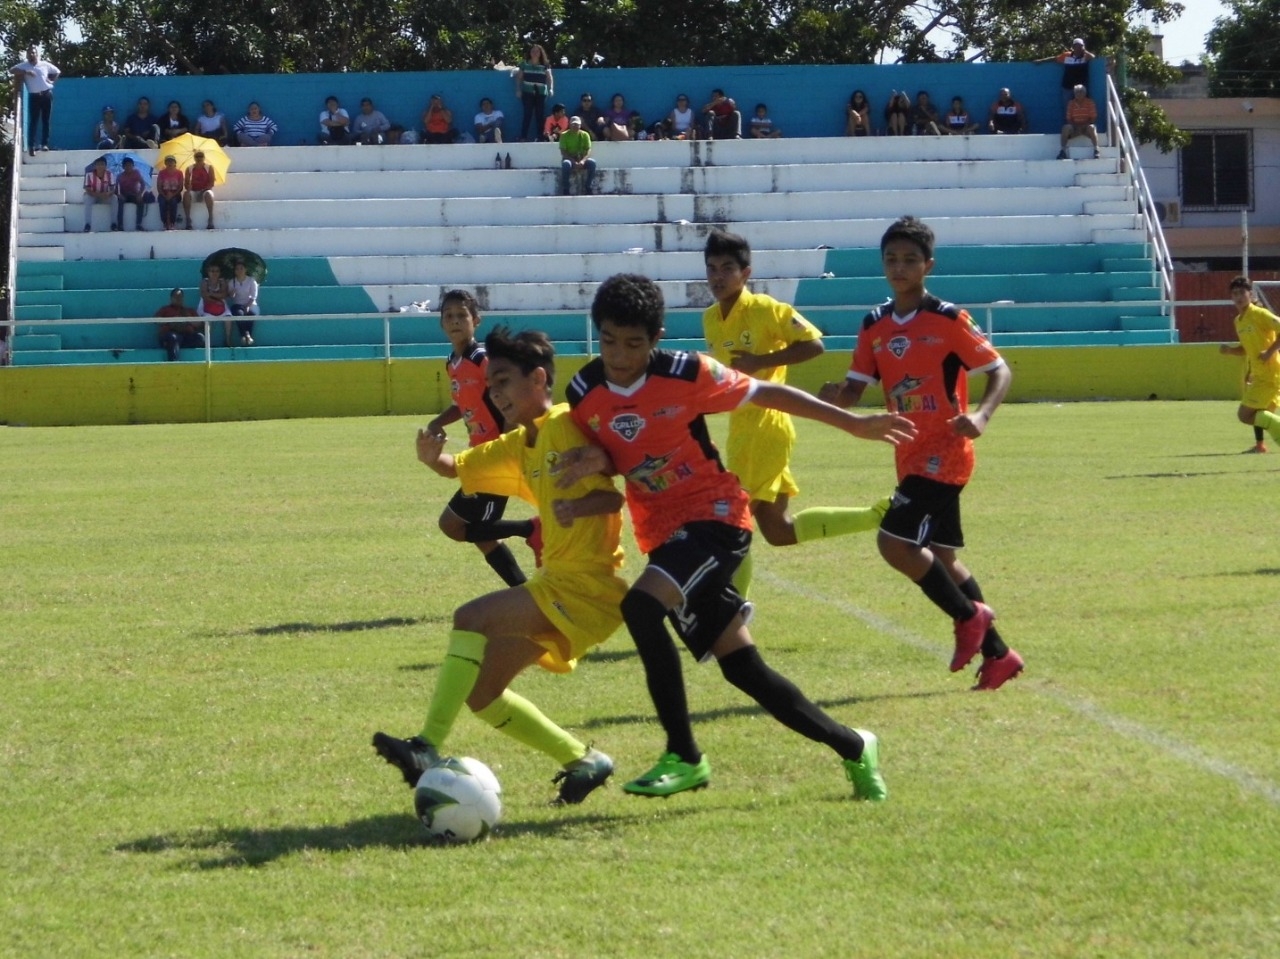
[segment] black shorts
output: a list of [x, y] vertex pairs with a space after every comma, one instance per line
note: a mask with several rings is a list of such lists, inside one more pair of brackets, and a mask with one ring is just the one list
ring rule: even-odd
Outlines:
[[684, 525], [665, 542], [648, 554], [648, 567], [659, 569], [680, 588], [685, 598], [682, 605], [670, 611], [668, 615], [673, 627], [695, 658], [701, 661], [709, 655], [712, 646], [735, 616], [742, 610], [746, 602], [733, 586], [732, 577], [747, 554], [752, 536], [750, 531], [717, 521], [698, 521]]
[[948, 484], [912, 474], [903, 479], [893, 494], [890, 507], [881, 524], [880, 530], [889, 536], [920, 546], [932, 544], [954, 549], [965, 547], [961, 522], [960, 497], [965, 485]]
[[500, 520], [503, 516], [509, 497], [486, 494], [465, 495], [460, 489], [448, 502], [448, 509], [469, 525]]

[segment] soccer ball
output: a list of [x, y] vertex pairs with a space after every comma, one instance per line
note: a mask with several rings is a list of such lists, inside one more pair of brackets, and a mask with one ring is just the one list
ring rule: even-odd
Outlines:
[[502, 810], [500, 785], [495, 775], [484, 763], [469, 757], [444, 758], [425, 769], [416, 786], [414, 794], [415, 810], [432, 837], [441, 842], [465, 843], [486, 837], [500, 819]]

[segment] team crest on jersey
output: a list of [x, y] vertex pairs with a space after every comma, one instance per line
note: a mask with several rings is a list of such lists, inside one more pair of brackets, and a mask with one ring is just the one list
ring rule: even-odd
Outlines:
[[749, 349], [753, 346], [753, 336], [750, 330], [743, 330], [740, 335], [739, 340], [743, 347]]
[[712, 379], [717, 383], [723, 382], [726, 377], [725, 367], [715, 359], [708, 357], [705, 360], [708, 371]]
[[911, 344], [909, 337], [899, 335], [891, 338], [887, 345], [888, 349], [896, 358], [901, 359], [907, 352]]
[[455, 380], [450, 380], [451, 393], [456, 394], [460, 393], [461, 389], [461, 385], [459, 381]]
[[611, 420], [609, 426], [611, 430], [629, 442], [633, 441], [643, 429], [646, 424], [643, 417], [635, 413], [624, 413], [616, 416]]
[[588, 421], [588, 428], [593, 432], [599, 433], [600, 429], [600, 419], [598, 415], [592, 415]]

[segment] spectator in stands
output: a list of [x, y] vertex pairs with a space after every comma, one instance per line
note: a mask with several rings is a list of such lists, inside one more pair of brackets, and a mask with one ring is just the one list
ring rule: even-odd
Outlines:
[[326, 98], [325, 108], [319, 115], [318, 120], [320, 128], [318, 138], [318, 142], [322, 145], [341, 145], [349, 142], [350, 134], [350, 117], [347, 111], [341, 107], [337, 96], [330, 95]]
[[197, 316], [196, 310], [185, 305], [183, 288], [176, 287], [171, 290], [169, 302], [157, 310], [154, 315], [167, 321], [159, 326], [159, 340], [166, 353], [166, 360], [177, 361], [180, 357], [180, 348], [203, 348], [206, 342], [202, 324], [193, 322], [189, 319]]
[[[234, 274], [227, 284], [228, 294], [227, 304], [231, 317], [255, 317], [261, 313], [257, 302], [259, 289], [256, 279], [247, 273], [246, 264], [243, 259], [236, 259], [233, 264]], [[240, 346], [254, 346], [253, 331], [255, 322], [251, 319], [236, 319], [234, 323], [239, 335]], [[229, 344], [231, 340], [230, 328], [233, 321], [228, 320], [226, 334]]]
[[150, 101], [145, 95], [137, 100], [135, 113], [126, 118], [124, 125], [124, 133], [120, 145], [127, 149], [155, 149], [160, 139], [160, 130], [155, 118], [150, 113]]
[[905, 91], [896, 91], [892, 91], [884, 112], [886, 123], [886, 134], [899, 136], [907, 134], [910, 123], [912, 108], [911, 102]]
[[917, 135], [940, 135], [942, 131], [940, 119], [927, 91], [922, 90], [917, 93], [915, 104], [911, 108], [911, 130]]
[[453, 114], [445, 105], [441, 94], [432, 94], [422, 116], [423, 142], [427, 144], [448, 144], [456, 142], [458, 133], [453, 124]]
[[230, 134], [225, 115], [218, 111], [213, 101], [206, 99], [202, 103], [200, 116], [196, 118], [194, 133], [198, 136], [214, 140], [221, 146], [227, 146], [230, 141]]
[[94, 161], [92, 169], [85, 173], [83, 183], [84, 203], [84, 232], [91, 232], [93, 207], [97, 204], [109, 204], [115, 195], [115, 185], [114, 178], [108, 168], [105, 156], [101, 156]]
[[1074, 90], [1077, 85], [1084, 85], [1087, 93], [1087, 85], [1090, 62], [1095, 58], [1095, 54], [1087, 50], [1083, 38], [1074, 38], [1071, 49], [1032, 62], [1038, 63], [1057, 62], [1063, 65], [1061, 83], [1062, 97], [1064, 104], [1072, 100]]
[[598, 123], [604, 114], [596, 107], [592, 93], [583, 93], [580, 98], [580, 104], [576, 115], [581, 119], [583, 131], [594, 137], [598, 127]]
[[632, 140], [629, 123], [631, 112], [626, 106], [625, 99], [621, 93], [615, 93], [611, 98], [610, 107], [596, 120], [596, 126], [592, 131], [597, 140], [617, 141]]
[[712, 89], [710, 101], [702, 107], [701, 112], [705, 116], [708, 137], [712, 139], [741, 139], [741, 115], [734, 100], [726, 95], [722, 89]]
[[505, 118], [503, 111], [496, 109], [491, 98], [485, 97], [479, 102], [479, 111], [473, 119], [475, 139], [477, 143], [503, 144], [503, 125]]
[[871, 105], [864, 91], [859, 88], [852, 93], [846, 109], [846, 124], [844, 135], [850, 137], [870, 136], [872, 132], [870, 120]]
[[122, 136], [120, 128], [115, 119], [114, 107], [108, 105], [103, 107], [101, 119], [94, 126], [93, 139], [96, 149], [107, 150], [118, 147]]
[[387, 138], [391, 125], [387, 117], [374, 107], [373, 101], [368, 97], [363, 97], [360, 103], [360, 111], [352, 121], [351, 127], [353, 136], [357, 143], [369, 145], [387, 143]]
[[944, 118], [942, 131], [950, 135], [960, 135], [967, 136], [977, 131], [978, 125], [969, 114], [961, 97], [956, 96], [952, 98], [950, 109]]
[[687, 95], [682, 93], [676, 97], [675, 105], [662, 124], [663, 133], [666, 138], [678, 140], [692, 140], [697, 139], [698, 129], [694, 112]]
[[183, 172], [178, 168], [176, 157], [171, 155], [165, 157], [164, 166], [156, 175], [156, 190], [161, 221], [163, 230], [172, 230], [176, 228], [178, 210], [184, 193], [185, 181]]
[[[226, 279], [221, 276], [221, 267], [216, 263], [210, 263], [206, 268], [200, 284], [200, 297], [197, 308], [197, 315], [202, 317], [213, 316], [228, 316], [228, 307], [226, 301], [230, 294]], [[231, 348], [234, 344], [230, 336], [231, 324], [225, 323], [227, 336], [226, 345]]]
[[1061, 132], [1061, 147], [1057, 158], [1061, 160], [1069, 159], [1067, 152], [1068, 141], [1072, 138], [1082, 136], [1087, 137], [1093, 145], [1093, 158], [1097, 159], [1100, 155], [1099, 142], [1095, 124], [1097, 116], [1096, 104], [1088, 96], [1084, 84], [1078, 84], [1073, 90], [1073, 98], [1066, 106], [1066, 121]]
[[544, 125], [545, 105], [547, 98], [554, 95], [554, 77], [544, 48], [539, 44], [532, 44], [527, 56], [513, 75], [516, 95], [520, 97], [522, 106], [520, 141], [535, 139]]
[[117, 208], [116, 221], [112, 228], [115, 231], [122, 231], [125, 204], [134, 204], [136, 209], [135, 229], [142, 232], [145, 228], [143, 224], [146, 207], [146, 195], [147, 191], [145, 179], [130, 155], [122, 159], [122, 168], [116, 182]]
[[194, 163], [185, 171], [184, 182], [183, 206], [187, 229], [193, 229], [192, 206], [193, 200], [204, 204], [208, 214], [207, 229], [214, 230], [214, 187], [216, 182], [215, 171], [207, 162], [203, 151], [197, 151], [193, 157]]
[[27, 130], [27, 148], [30, 155], [34, 157], [37, 141], [37, 125], [43, 125], [42, 151], [49, 151], [49, 128], [54, 84], [61, 74], [58, 68], [52, 63], [41, 58], [37, 47], [33, 44], [28, 47], [25, 60], [12, 67], [9, 72], [17, 84], [25, 86], [28, 95], [27, 110], [29, 115]]
[[583, 128], [583, 119], [575, 115], [571, 117], [569, 130], [561, 136], [558, 142], [562, 160], [561, 165], [561, 191], [563, 195], [569, 195], [570, 176], [576, 170], [585, 168], [586, 176], [583, 193], [590, 194], [597, 168], [596, 160], [590, 156], [592, 138]]
[[261, 146], [270, 146], [274, 136], [278, 131], [278, 126], [271, 118], [263, 113], [259, 103], [255, 101], [248, 104], [246, 115], [241, 117], [234, 125], [237, 144], [242, 147]]
[[552, 142], [557, 142], [562, 134], [569, 129], [569, 120], [565, 105], [560, 102], [553, 105], [551, 116], [546, 119], [543, 129], [543, 139]]
[[1001, 88], [996, 101], [992, 103], [989, 111], [988, 128], [992, 134], [1016, 134], [1025, 133], [1027, 128], [1027, 117], [1022, 104], [1013, 98], [1009, 88]]
[[191, 125], [189, 120], [182, 112], [182, 108], [179, 101], [174, 100], [169, 102], [165, 116], [161, 118], [159, 123], [160, 135], [160, 142], [164, 142], [191, 131]]
[[756, 104], [754, 114], [749, 123], [749, 130], [751, 138], [778, 138], [782, 136], [782, 131], [774, 126], [773, 122], [768, 115], [768, 108], [764, 102]]

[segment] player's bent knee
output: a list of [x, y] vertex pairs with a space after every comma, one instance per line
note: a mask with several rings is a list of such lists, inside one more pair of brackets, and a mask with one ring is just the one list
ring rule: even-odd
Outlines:
[[659, 600], [647, 592], [633, 588], [626, 593], [620, 605], [620, 609], [625, 623], [634, 634], [636, 626], [650, 626], [655, 622], [661, 623], [665, 617], [666, 611]]

